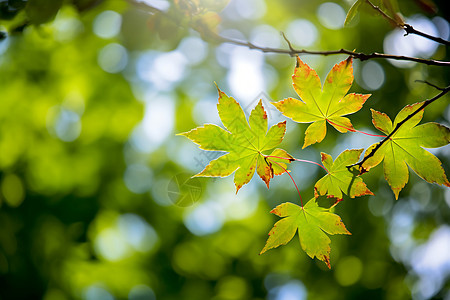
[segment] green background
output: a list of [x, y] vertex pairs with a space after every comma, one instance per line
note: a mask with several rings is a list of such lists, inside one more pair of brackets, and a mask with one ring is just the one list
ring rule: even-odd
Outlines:
[[[173, 12], [173, 7], [183, 7], [196, 1], [170, 1], [169, 19], [160, 14], [149, 14], [123, 1], [98, 1], [2, 0], [0, 4], [0, 283], [0, 299], [385, 299], [450, 299], [450, 193], [448, 188], [426, 183], [411, 171], [410, 180], [397, 201], [383, 177], [381, 165], [362, 177], [376, 196], [345, 199], [335, 208], [353, 236], [332, 236], [331, 270], [322, 262], [310, 259], [301, 249], [297, 237], [287, 245], [260, 255], [270, 229], [279, 218], [268, 212], [279, 203], [300, 201], [294, 187], [286, 175], [272, 179], [270, 191], [257, 176], [236, 195], [231, 177], [189, 179], [220, 154], [200, 150], [186, 138], [175, 135], [206, 123], [221, 124], [216, 110], [217, 94], [214, 82], [225, 92], [238, 100], [247, 115], [262, 97], [271, 125], [284, 119], [268, 102], [296, 96], [290, 80], [296, 60], [288, 55], [266, 54], [239, 46], [202, 40], [201, 34], [187, 27], [191, 16]], [[391, 44], [387, 42], [393, 30], [389, 22], [365, 8], [348, 27], [342, 28], [343, 18], [352, 1], [273, 1], [253, 0], [224, 3], [203, 0], [199, 8], [221, 15], [218, 33], [264, 46], [288, 48], [278, 31], [283, 31], [296, 48], [315, 50], [355, 49], [364, 52], [385, 52], [396, 47], [403, 54], [448, 61], [447, 47], [418, 41], [414, 42], [400, 30]], [[385, 60], [372, 60], [368, 62], [355, 61], [355, 81], [350, 92], [372, 93], [364, 108], [350, 117], [356, 129], [376, 133], [371, 123], [370, 108], [386, 112], [392, 119], [403, 106], [430, 98], [439, 91], [414, 80], [427, 80], [445, 88], [450, 80], [449, 68], [415, 64], [399, 67]], [[297, 158], [320, 162], [320, 152], [330, 153], [334, 157], [347, 148], [365, 148], [379, 140], [355, 133], [340, 134], [329, 126], [327, 136], [323, 142], [301, 150], [306, 124], [298, 124], [288, 120], [286, 138], [280, 146]], [[447, 39], [449, 27], [443, 1], [435, 1], [437, 13], [424, 9], [424, 1], [398, 1], [403, 16]], [[293, 163], [291, 170], [305, 200], [313, 198], [313, 185], [325, 173], [313, 164]], [[449, 125], [450, 114], [447, 95], [427, 108], [423, 119]], [[315, 69], [323, 80], [332, 66], [347, 57], [302, 55], [302, 59]], [[445, 171], [450, 172], [449, 147], [432, 151], [441, 159]], [[155, 0], [158, 5], [167, 1]]]

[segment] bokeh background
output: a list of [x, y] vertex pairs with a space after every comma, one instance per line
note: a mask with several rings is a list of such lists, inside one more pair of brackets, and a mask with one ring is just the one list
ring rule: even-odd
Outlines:
[[[231, 177], [190, 179], [221, 153], [201, 151], [189, 139], [175, 135], [205, 123], [221, 124], [216, 110], [217, 94], [214, 83], [238, 100], [247, 115], [261, 98], [271, 125], [284, 119], [269, 102], [296, 95], [290, 80], [296, 60], [288, 55], [271, 54], [210, 40], [200, 28], [188, 28], [199, 20], [218, 34], [262, 46], [288, 48], [279, 31], [283, 31], [294, 47], [316, 50], [356, 49], [365, 53], [378, 52], [444, 60], [449, 58], [446, 47], [416, 36], [408, 36], [366, 8], [344, 29], [344, 18], [353, 1], [271, 1], [267, 0], [195, 1], [146, 0], [143, 7], [126, 1], [74, 0], [0, 0], [0, 299], [134, 299], [267, 299], [271, 300], [318, 299], [450, 299], [450, 189], [426, 183], [413, 173], [397, 201], [383, 177], [381, 165], [362, 177], [376, 196], [344, 200], [336, 209], [353, 236], [332, 236], [331, 269], [304, 254], [296, 237], [287, 245], [258, 256], [277, 217], [268, 212], [279, 203], [300, 201], [294, 187], [286, 175], [274, 178], [269, 191], [257, 176], [236, 195]], [[427, 80], [445, 88], [450, 81], [449, 68], [381, 60], [354, 61], [355, 81], [350, 91], [373, 94], [363, 108], [350, 118], [357, 129], [375, 133], [370, 116], [370, 107], [394, 117], [403, 106], [435, 96], [439, 91], [415, 80]], [[324, 142], [301, 150], [306, 125], [288, 121], [286, 137], [281, 146], [296, 157], [319, 162], [321, 150], [335, 157], [345, 149], [368, 147], [379, 139], [355, 133], [339, 134], [331, 127]], [[400, 12], [412, 26], [448, 40], [450, 31], [446, 1], [399, 1]], [[314, 165], [295, 163], [290, 167], [304, 199], [313, 198], [313, 185], [325, 173]], [[448, 95], [427, 108], [423, 120], [449, 124]], [[346, 56], [300, 56], [324, 78], [333, 65]], [[430, 150], [440, 158], [448, 175], [450, 171], [450, 147]], [[161, 11], [147, 10], [149, 4]]]

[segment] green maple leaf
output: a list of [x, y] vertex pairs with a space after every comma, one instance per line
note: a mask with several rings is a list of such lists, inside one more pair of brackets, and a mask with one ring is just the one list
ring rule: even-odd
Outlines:
[[293, 98], [289, 98], [276, 102], [272, 103], [282, 114], [296, 122], [303, 123], [312, 123], [306, 130], [303, 148], [315, 143], [321, 142], [324, 138], [326, 134], [326, 124], [327, 122], [340, 132], [344, 133], [354, 129], [349, 119], [342, 116], [358, 112], [370, 95], [365, 95], [352, 93], [346, 95], [352, 84], [353, 80], [353, 72], [352, 61], [351, 57], [335, 65], [329, 73], [322, 88], [321, 82], [315, 70], [311, 68], [297, 57], [297, 63], [293, 77], [292, 75], [294, 89], [300, 97], [302, 101]]
[[351, 7], [348, 12], [345, 19], [344, 24], [344, 26], [346, 26], [350, 24], [350, 23], [354, 18], [358, 12], [360, 7], [360, 5], [364, 3], [364, 0], [357, 0]]
[[323, 195], [327, 195], [329, 197], [333, 197], [338, 199], [338, 201], [342, 200], [342, 192], [351, 198], [366, 195], [373, 195], [361, 178], [354, 174], [360, 174], [355, 168], [349, 170], [346, 166], [351, 165], [358, 162], [360, 156], [364, 149], [353, 149], [351, 150], [346, 150], [339, 155], [334, 162], [331, 156], [325, 153], [321, 153], [321, 157], [324, 167], [328, 170], [328, 174], [321, 178], [314, 186], [316, 198]]
[[299, 238], [302, 249], [312, 258], [316, 257], [320, 260], [324, 261], [330, 269], [330, 240], [326, 233], [331, 235], [338, 234], [351, 234], [346, 228], [341, 219], [338, 215], [329, 212], [329, 210], [318, 206], [314, 198], [313, 198], [303, 207], [290, 203], [282, 203], [270, 212], [284, 218], [275, 223], [275, 224], [269, 233], [269, 237], [264, 248], [262, 249], [261, 254], [268, 250], [288, 243], [294, 236], [298, 229]]
[[[438, 158], [423, 148], [435, 148], [447, 145], [450, 141], [450, 129], [443, 125], [434, 122], [417, 125], [421, 120], [423, 116], [423, 109], [407, 121], [375, 152], [373, 156], [368, 158], [366, 162], [362, 165], [363, 169], [368, 171], [370, 168], [374, 167], [384, 160], [384, 175], [395, 195], [397, 200], [399, 193], [409, 180], [408, 165], [415, 173], [428, 182], [433, 183], [442, 184], [449, 187], [450, 184]], [[398, 114], [393, 123], [389, 117], [385, 114], [372, 109], [372, 121], [375, 127], [386, 135], [390, 134], [398, 124], [415, 111], [424, 103], [422, 102], [405, 106]], [[366, 151], [365, 156], [369, 155], [378, 143], [369, 147]]]
[[218, 89], [219, 95], [219, 102], [217, 106], [220, 119], [227, 130], [212, 124], [208, 124], [178, 135], [184, 135], [198, 145], [200, 149], [214, 151], [223, 151], [228, 153], [210, 162], [203, 170], [194, 177], [225, 177], [230, 175], [235, 171], [234, 181], [236, 188], [236, 192], [245, 184], [249, 182], [253, 176], [255, 170], [268, 187], [271, 178], [284, 172], [287, 164], [292, 158], [285, 150], [276, 149], [269, 155], [288, 159], [268, 157], [262, 153], [274, 148], [281, 143], [284, 137], [286, 128], [286, 121], [274, 125], [267, 131], [268, 126], [267, 115], [260, 101], [251, 112], [248, 123], [241, 107], [234, 99]]

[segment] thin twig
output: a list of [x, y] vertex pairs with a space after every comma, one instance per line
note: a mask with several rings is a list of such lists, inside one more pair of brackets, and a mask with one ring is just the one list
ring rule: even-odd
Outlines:
[[216, 41], [225, 43], [229, 43], [242, 46], [261, 51], [265, 53], [270, 53], [287, 54], [291, 56], [295, 56], [301, 54], [305, 54], [326, 56], [331, 55], [344, 54], [349, 55], [361, 61], [365, 61], [365, 60], [382, 58], [383, 59], [389, 59], [407, 61], [411, 61], [415, 62], [429, 65], [446, 66], [450, 66], [450, 62], [419, 58], [386, 54], [374, 52], [370, 54], [363, 53], [344, 49], [328, 51], [312, 51], [303, 49], [299, 50], [295, 49], [283, 49], [267, 47], [261, 47], [249, 42], [245, 42], [221, 36], [214, 33], [210, 32], [209, 37]]
[[432, 36], [423, 32], [419, 31], [414, 28], [409, 24], [404, 24], [403, 28], [406, 32], [406, 34], [404, 35], [413, 34], [418, 35], [423, 37], [448, 46], [450, 45], [450, 41], [446, 40], [443, 39], [438, 37]]
[[377, 6], [370, 2], [370, 0], [365, 0], [366, 4], [367, 3], [383, 17], [395, 26], [402, 29], [406, 32], [405, 36], [409, 34], [413, 34], [418, 35], [433, 41], [446, 45], [450, 45], [450, 41], [442, 39], [443, 38], [432, 36], [430, 35], [415, 29], [412, 25], [398, 21], [388, 15], [382, 10]]
[[412, 113], [408, 115], [405, 119], [398, 123], [391, 133], [375, 146], [369, 154], [364, 156], [363, 160], [357, 163], [347, 166], [348, 169], [354, 166], [358, 166], [360, 170], [360, 175], [368, 171], [362, 166], [369, 158], [373, 157], [376, 152], [380, 149], [383, 144], [390, 140], [393, 135], [399, 130], [401, 126], [430, 104], [436, 100], [440, 98], [450, 91], [450, 86], [445, 87], [439, 94], [428, 100], [424, 101], [422, 105]]
[[426, 84], [438, 90], [443, 91], [445, 88], [438, 87], [438, 86], [434, 84], [427, 81], [421, 80], [415, 80], [415, 82], [425, 83]]
[[281, 34], [284, 39], [286, 42], [291, 52], [295, 51], [295, 50], [292, 45], [290, 41], [287, 38], [284, 32], [281, 31]]
[[[284, 49], [258, 46], [252, 43], [238, 40], [221, 36], [218, 34], [206, 28], [202, 27], [202, 31], [200, 32], [198, 27], [191, 26], [191, 28], [201, 33], [202, 37], [218, 43], [228, 43], [245, 47], [267, 53], [286, 54], [291, 56], [295, 56], [300, 54], [319, 55], [323, 56], [345, 54], [361, 61], [372, 59], [390, 59], [402, 61], [411, 61], [427, 65], [446, 66], [450, 66], [450, 62], [404, 56], [393, 55], [374, 52], [370, 54], [363, 53], [344, 49], [328, 51], [313, 51], [301, 49], [294, 49], [291, 44], [289, 49]], [[147, 11], [153, 13], [157, 12], [162, 14], [172, 20], [181, 27], [179, 20], [161, 10], [151, 6], [146, 3], [135, 0], [125, 0], [131, 4], [135, 5], [139, 8]]]

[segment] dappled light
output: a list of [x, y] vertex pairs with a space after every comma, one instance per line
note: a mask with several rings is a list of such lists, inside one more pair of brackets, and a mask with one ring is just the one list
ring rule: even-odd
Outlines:
[[368, 0], [273, 1], [269, 0], [8, 0], [0, 1], [0, 299], [169, 300], [245, 300], [450, 299], [450, 164], [449, 51], [450, 25], [444, 1]]
[[317, 11], [318, 18], [323, 26], [330, 29], [335, 30], [343, 27], [344, 22], [346, 14], [343, 8], [339, 5], [335, 3], [331, 2], [327, 2], [320, 5]]

